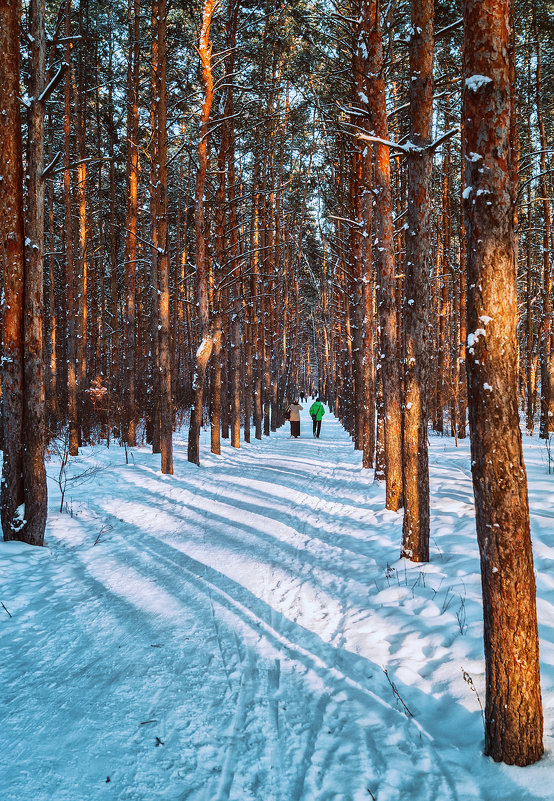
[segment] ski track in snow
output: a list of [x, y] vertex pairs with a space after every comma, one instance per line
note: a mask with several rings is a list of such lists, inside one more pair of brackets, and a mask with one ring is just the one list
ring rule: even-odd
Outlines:
[[175, 435], [175, 476], [161, 476], [158, 457], [139, 447], [127, 466], [121, 449], [87, 448], [70, 465], [74, 476], [94, 464], [101, 469], [87, 481], [76, 479], [68, 487], [68, 513], [58, 514], [59, 492], [51, 480], [47, 549], [33, 549], [18, 543], [0, 543], [0, 596], [12, 618], [0, 608], [0, 801], [152, 801], [312, 801], [406, 801], [481, 801], [549, 798], [554, 766], [551, 754], [554, 695], [554, 582], [548, 573], [554, 553], [551, 525], [554, 478], [547, 476], [540, 446], [526, 439], [540, 619], [547, 756], [537, 765], [523, 770], [495, 764], [482, 756], [482, 723], [478, 700], [461, 675], [467, 670], [484, 702], [480, 581], [467, 442], [431, 438], [432, 562], [422, 566], [399, 560], [401, 516], [384, 510], [384, 489], [375, 484], [338, 421], [327, 413], [319, 441], [311, 437], [309, 416], [303, 411], [301, 440], [289, 440], [287, 428], [235, 451], [224, 441], [222, 457], [210, 455], [207, 432], [202, 435], [202, 469], [187, 463], [185, 437]]

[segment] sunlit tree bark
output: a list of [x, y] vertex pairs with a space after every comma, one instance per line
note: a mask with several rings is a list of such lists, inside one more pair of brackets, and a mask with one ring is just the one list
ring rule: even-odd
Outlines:
[[527, 765], [539, 759], [543, 752], [543, 724], [539, 669], [535, 584], [530, 534], [526, 473], [523, 461], [518, 409], [516, 317], [517, 311], [513, 217], [514, 189], [511, 168], [510, 105], [512, 96], [508, 53], [511, 18], [510, 0], [464, 0], [464, 100], [466, 192], [464, 202], [467, 243], [468, 312], [468, 376], [472, 466], [483, 595], [486, 678], [485, 753], [508, 764]]
[[208, 290], [208, 276], [207, 272], [208, 258], [204, 228], [204, 196], [206, 180], [208, 156], [208, 123], [214, 95], [214, 86], [211, 63], [212, 46], [210, 40], [210, 30], [214, 8], [214, 0], [204, 0], [202, 22], [198, 51], [201, 64], [202, 84], [204, 93], [200, 121], [200, 136], [198, 146], [198, 167], [195, 194], [196, 275], [199, 317], [201, 333], [201, 341], [196, 354], [196, 365], [193, 385], [194, 403], [191, 415], [188, 443], [188, 460], [199, 465], [199, 438], [202, 421], [205, 376], [207, 367], [213, 348], [213, 333], [210, 317]]
[[433, 0], [414, 0], [412, 4], [410, 50], [410, 113], [411, 129], [408, 159], [408, 225], [406, 233], [405, 295], [404, 316], [404, 397], [403, 420], [403, 484], [404, 506], [402, 555], [416, 562], [429, 561], [429, 478], [427, 433], [429, 399], [428, 395], [429, 367], [428, 363], [430, 274], [431, 266], [432, 157], [431, 142], [433, 115], [433, 30], [434, 8]]

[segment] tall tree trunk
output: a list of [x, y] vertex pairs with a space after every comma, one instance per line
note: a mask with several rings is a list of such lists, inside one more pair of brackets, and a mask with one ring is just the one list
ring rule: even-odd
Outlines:
[[468, 383], [473, 481], [483, 594], [486, 677], [485, 753], [508, 764], [527, 765], [539, 759], [543, 752], [543, 722], [540, 690], [535, 585], [529, 523], [526, 473], [523, 461], [517, 398], [517, 354], [516, 331], [517, 302], [513, 220], [513, 179], [511, 173], [510, 122], [511, 84], [507, 57], [511, 18], [510, 0], [464, 0], [464, 100], [466, 188], [464, 201], [467, 248], [468, 308]]
[[[69, 442], [69, 455], [77, 455], [79, 446], [77, 372], [76, 360], [77, 356], [76, 327], [74, 296], [74, 268], [71, 175], [70, 169], [72, 148], [71, 137], [72, 98], [71, 85], [71, 70], [67, 68], [65, 77], [64, 98], [64, 204], [65, 211], [64, 232], [65, 267], [64, 277], [66, 301], [67, 380]], [[71, 10], [72, 0], [65, 0], [65, 59], [68, 65], [71, 60]]]
[[78, 63], [78, 79], [76, 83], [77, 107], [76, 143], [79, 162], [76, 194], [79, 210], [79, 250], [77, 296], [77, 369], [79, 438], [80, 444], [86, 443], [90, 435], [90, 422], [88, 418], [89, 406], [86, 390], [87, 372], [87, 345], [88, 279], [88, 244], [87, 197], [88, 166], [86, 161], [87, 137], [86, 120], [87, 104], [87, 43], [88, 25], [87, 0], [79, 0], [79, 35], [83, 44]]
[[252, 370], [253, 390], [253, 420], [256, 439], [262, 439], [263, 410], [262, 405], [262, 356], [263, 338], [260, 331], [258, 291], [260, 284], [259, 262], [260, 258], [259, 223], [259, 208], [260, 200], [259, 196], [258, 177], [254, 176], [252, 223], [253, 227], [252, 236], [252, 256], [250, 301], [253, 362]]
[[[231, 407], [230, 423], [232, 447], [240, 448], [240, 393], [241, 377], [240, 370], [241, 328], [239, 315], [241, 287], [241, 266], [239, 260], [239, 224], [236, 205], [235, 141], [234, 120], [234, 102], [232, 81], [226, 88], [225, 113], [228, 142], [226, 147], [227, 193], [229, 226], [230, 272], [233, 283], [231, 291], [232, 304], [229, 341], [230, 353], [230, 378], [229, 382]], [[233, 0], [229, 7], [228, 40], [229, 57], [226, 66], [226, 74], [232, 75], [234, 70], [235, 47], [237, 23], [241, 0]]]
[[3, 457], [1, 491], [1, 518], [4, 540], [18, 539], [24, 526], [20, 508], [24, 501], [23, 466], [23, 431], [24, 265], [25, 259], [24, 240], [23, 179], [20, 105], [19, 32], [20, 7], [18, 0], [6, 0], [0, 7], [0, 49], [3, 61], [3, 74], [0, 83], [0, 150], [2, 157], [0, 164], [0, 254], [3, 270], [2, 342], [3, 346], [2, 373]]
[[[399, 358], [399, 335], [397, 321], [397, 283], [395, 265], [394, 234], [392, 212], [391, 177], [389, 147], [377, 142], [374, 146], [374, 162], [375, 208], [377, 243], [376, 253], [378, 284], [378, 305], [380, 320], [381, 377], [383, 393], [383, 413], [385, 432], [386, 485], [386, 508], [396, 511], [402, 506], [401, 389]], [[366, 46], [368, 55], [367, 90], [370, 124], [374, 134], [381, 139], [388, 139], [388, 131], [385, 87], [383, 75], [383, 48], [377, 0], [363, 0], [363, 14]]]
[[[114, 401], [111, 408], [112, 414], [117, 421], [119, 415], [118, 400], [120, 392], [120, 377], [118, 369], [121, 362], [120, 355], [119, 319], [117, 258], [118, 244], [117, 229], [115, 216], [116, 204], [116, 182], [115, 143], [116, 135], [114, 119], [113, 92], [113, 37], [110, 29], [108, 75], [110, 79], [108, 87], [108, 114], [111, 124], [109, 129], [108, 150], [110, 156], [109, 169], [109, 259], [110, 298], [109, 309], [110, 328], [109, 335], [108, 382], [109, 390]], [[110, 427], [108, 423], [108, 436], [110, 432]]]
[[125, 427], [124, 436], [128, 445], [132, 447], [136, 446], [135, 378], [136, 372], [136, 319], [135, 315], [136, 293], [137, 239], [138, 186], [139, 164], [139, 110], [138, 106], [140, 41], [140, 0], [133, 0], [133, 6], [129, 19], [129, 57], [127, 81], [127, 195], [126, 218], [125, 263], [125, 297], [126, 309], [125, 332], [125, 344], [126, 348], [124, 384], [125, 388], [125, 398], [123, 416]]
[[543, 213], [542, 230], [543, 235], [542, 248], [543, 273], [542, 294], [542, 311], [539, 344], [539, 356], [541, 383], [540, 404], [540, 438], [548, 439], [552, 424], [551, 416], [552, 394], [552, 380], [550, 368], [551, 356], [551, 340], [553, 324], [552, 299], [552, 288], [553, 280], [550, 253], [551, 210], [550, 201], [546, 178], [546, 155], [548, 147], [545, 130], [542, 106], [542, 64], [539, 34], [536, 18], [536, 10], [534, 5], [533, 10], [533, 28], [536, 45], [536, 91], [535, 98], [540, 147], [540, 189], [542, 200]]
[[158, 209], [159, 199], [159, 157], [158, 153], [159, 141], [158, 131], [159, 125], [158, 117], [159, 91], [158, 75], [159, 65], [159, 0], [153, 0], [151, 18], [152, 42], [151, 48], [152, 54], [151, 80], [152, 92], [150, 114], [151, 142], [150, 155], [151, 159], [150, 180], [150, 207], [152, 227], [152, 242], [150, 268], [151, 322], [151, 394], [149, 406], [149, 432], [151, 436], [153, 454], [161, 453], [161, 422], [160, 415], [161, 409], [160, 398], [161, 394], [160, 357], [159, 353], [160, 343], [160, 332], [159, 264], [159, 213]]
[[433, 116], [433, 30], [434, 0], [412, 0], [410, 51], [410, 90], [411, 146], [408, 158], [408, 227], [406, 233], [405, 299], [404, 316], [404, 360], [403, 459], [403, 482], [404, 506], [402, 556], [417, 562], [429, 561], [429, 509], [428, 426], [428, 363], [430, 271], [431, 267], [432, 153], [430, 148]]
[[29, 183], [27, 236], [28, 240], [28, 259], [26, 264], [24, 294], [25, 301], [24, 316], [24, 443], [23, 465], [25, 514], [24, 540], [32, 544], [43, 545], [47, 513], [47, 493], [45, 463], [45, 414], [44, 391], [43, 342], [44, 303], [43, 290], [45, 181], [43, 177], [44, 137], [44, 105], [41, 97], [44, 89], [45, 71], [45, 36], [44, 7], [41, 0], [31, 0], [29, 9], [31, 42], [31, 75], [30, 92], [32, 99], [29, 117]]
[[199, 438], [202, 421], [205, 375], [213, 346], [213, 333], [210, 320], [207, 267], [207, 253], [204, 226], [204, 197], [208, 159], [208, 128], [210, 112], [213, 101], [214, 89], [211, 62], [210, 28], [214, 9], [214, 0], [204, 0], [201, 32], [198, 51], [201, 63], [202, 83], [204, 94], [200, 120], [200, 135], [198, 147], [198, 168], [195, 193], [196, 274], [199, 316], [201, 332], [201, 342], [196, 354], [196, 365], [193, 383], [194, 403], [191, 415], [188, 442], [188, 460], [199, 465]]
[[172, 438], [173, 428], [173, 414], [171, 372], [170, 333], [169, 250], [168, 217], [167, 139], [166, 37], [167, 21], [167, 11], [166, 0], [159, 0], [158, 45], [158, 57], [159, 61], [157, 75], [158, 121], [158, 239], [159, 261], [158, 269], [159, 291], [159, 360], [161, 472], [165, 474], [173, 474]]
[[[365, 268], [364, 249], [364, 200], [363, 196], [364, 178], [363, 173], [364, 161], [361, 141], [353, 142], [350, 160], [350, 217], [354, 223], [350, 227], [350, 256], [352, 279], [350, 283], [351, 291], [349, 299], [352, 309], [352, 354], [353, 358], [352, 371], [353, 376], [352, 419], [354, 446], [358, 451], [363, 449], [365, 407], [364, 406], [365, 391], [364, 380], [364, 306], [363, 289]], [[362, 105], [365, 99], [363, 43], [357, 35], [352, 47], [353, 99], [355, 106]], [[356, 116], [352, 115], [352, 125], [356, 123]]]

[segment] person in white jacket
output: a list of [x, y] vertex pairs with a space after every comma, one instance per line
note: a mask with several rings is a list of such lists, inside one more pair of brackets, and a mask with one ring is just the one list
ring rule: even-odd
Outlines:
[[298, 438], [300, 435], [300, 412], [303, 408], [296, 400], [290, 404], [289, 410], [290, 412], [290, 434], [291, 438]]

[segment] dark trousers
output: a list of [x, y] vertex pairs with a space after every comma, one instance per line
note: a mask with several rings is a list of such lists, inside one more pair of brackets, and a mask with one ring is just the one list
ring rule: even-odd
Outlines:
[[290, 422], [291, 436], [296, 438], [300, 436], [300, 421], [296, 421], [292, 420]]
[[313, 433], [315, 437], [319, 438], [321, 429], [321, 420], [317, 420], [316, 417], [313, 417]]

